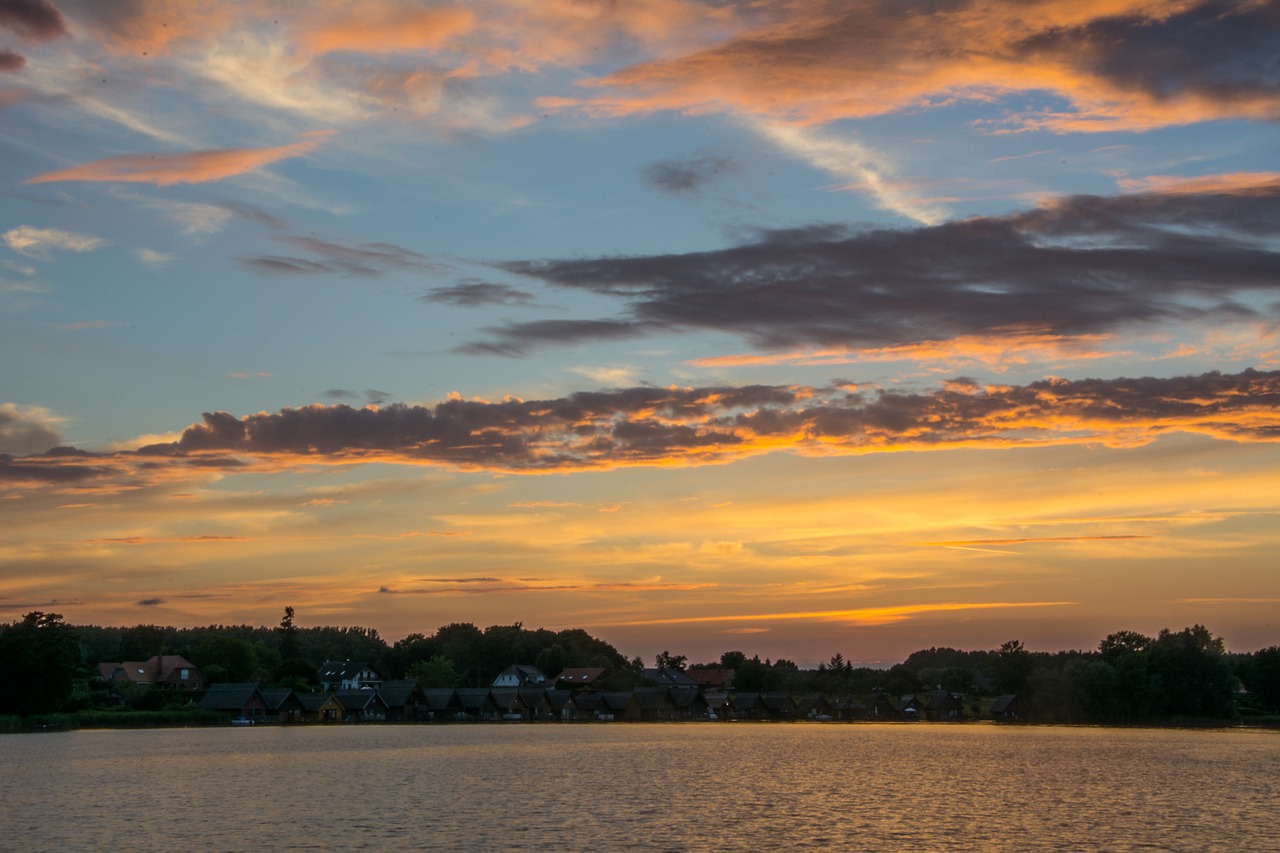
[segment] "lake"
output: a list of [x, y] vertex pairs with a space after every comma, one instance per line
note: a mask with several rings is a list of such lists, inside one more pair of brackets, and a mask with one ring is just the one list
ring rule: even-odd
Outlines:
[[1280, 731], [1009, 727], [987, 724], [622, 724], [390, 725], [92, 731], [0, 736], [0, 850], [157, 850], [267, 851], [274, 850], [781, 850], [795, 847], [866, 850], [1110, 850], [1241, 851], [1280, 850]]

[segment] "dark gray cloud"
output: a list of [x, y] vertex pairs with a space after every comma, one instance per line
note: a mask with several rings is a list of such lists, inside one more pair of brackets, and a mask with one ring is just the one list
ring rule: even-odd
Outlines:
[[1135, 16], [1100, 17], [1085, 24], [1053, 28], [1012, 46], [1013, 53], [1029, 62], [1041, 62], [1047, 58], [1073, 66], [1104, 79], [1120, 89], [1141, 92], [1159, 102], [1189, 95], [1225, 103], [1267, 101], [1277, 105], [1273, 118], [1280, 118], [1280, 3], [1242, 3], [1237, 0], [1209, 0], [1163, 19]]
[[31, 407], [23, 407], [10, 403], [0, 403], [0, 452], [9, 452], [19, 454], [38, 452], [61, 443], [55, 420], [50, 414], [42, 409]]
[[850, 391], [844, 386], [820, 389], [791, 386], [676, 388], [638, 388], [576, 394], [552, 400], [486, 402], [450, 400], [432, 407], [393, 405], [379, 410], [314, 406], [238, 418], [223, 412], [206, 414], [202, 423], [188, 428], [171, 450], [179, 454], [222, 452], [237, 454], [358, 455], [383, 451], [403, 456], [496, 467], [531, 468], [604, 464], [698, 454], [700, 448], [714, 447], [725, 453], [757, 439], [847, 443], [851, 448], [878, 442], [940, 444], [990, 437], [1044, 434], [1086, 423], [1130, 428], [1151, 423], [1162, 432], [1199, 417], [1207, 431], [1257, 438], [1280, 438], [1280, 371], [1170, 378], [1050, 380], [985, 390], [961, 381], [931, 392]]
[[1280, 250], [1273, 239], [1280, 230], [1280, 188], [1273, 184], [1249, 191], [1215, 194], [1139, 194], [1113, 197], [1075, 196], [1006, 217], [978, 217], [924, 228], [861, 230], [828, 226], [762, 233], [755, 240], [721, 250], [687, 254], [509, 262], [502, 268], [556, 286], [616, 297], [627, 303], [620, 317], [589, 321], [550, 320], [493, 327], [465, 350], [517, 356], [536, 346], [635, 335], [654, 329], [710, 329], [738, 334], [766, 350], [810, 346], [883, 346], [977, 334], [998, 335], [1016, 330], [1079, 335], [1177, 320], [1249, 317], [1257, 311], [1241, 299], [1246, 292], [1280, 292]]
[[57, 8], [47, 0], [0, 0], [0, 26], [13, 32], [22, 38], [34, 41], [45, 41], [68, 34], [61, 14]]
[[406, 271], [441, 271], [448, 267], [424, 254], [387, 243], [377, 242], [349, 244], [309, 237], [293, 236], [281, 236], [281, 241], [312, 254], [312, 258], [287, 255], [264, 254], [240, 257], [240, 262], [252, 270], [271, 275], [305, 275], [312, 274], [373, 277], [395, 270]]
[[420, 297], [428, 302], [452, 304], [463, 307], [475, 307], [486, 305], [532, 304], [534, 297], [533, 293], [494, 283], [472, 281], [460, 283], [452, 286], [433, 288]]
[[653, 163], [643, 169], [641, 175], [644, 182], [653, 189], [676, 196], [694, 196], [707, 185], [720, 177], [740, 170], [740, 166], [729, 156], [706, 154], [697, 157], [683, 160], [666, 160]]
[[114, 454], [91, 454], [64, 447], [35, 457], [0, 456], [0, 482], [33, 485], [103, 481], [130, 483], [206, 470], [265, 472], [311, 460], [320, 463], [374, 462], [498, 471], [551, 472], [662, 464], [698, 465], [781, 451], [855, 454], [891, 450], [987, 446], [995, 448], [1068, 443], [1141, 444], [1178, 431], [1240, 442], [1280, 441], [1280, 371], [1246, 371], [1236, 374], [1211, 373], [1171, 378], [1049, 379], [1020, 386], [983, 387], [961, 379], [930, 391], [865, 389], [840, 383], [824, 388], [793, 386], [717, 386], [697, 388], [638, 388], [578, 393], [550, 400], [444, 401], [432, 407], [395, 404], [379, 408], [317, 405], [238, 417], [225, 412], [207, 413], [175, 442]]
[[0, 72], [16, 72], [25, 66], [26, 60], [22, 55], [18, 54], [7, 48], [0, 48]]
[[564, 345], [596, 340], [617, 340], [639, 336], [654, 329], [653, 324], [628, 320], [544, 320], [488, 327], [485, 331], [492, 336], [489, 340], [472, 342], [457, 348], [457, 352], [480, 355], [498, 355], [517, 357], [527, 352], [531, 347], [553, 342]]
[[137, 602], [137, 605], [146, 607], [162, 605], [162, 604], [166, 603], [164, 599], [160, 598], [147, 598]]
[[362, 394], [355, 391], [344, 389], [331, 389], [321, 394], [322, 398], [332, 400], [353, 400], [363, 398], [368, 404], [378, 405], [383, 403], [392, 396], [389, 392], [373, 389], [367, 389]]

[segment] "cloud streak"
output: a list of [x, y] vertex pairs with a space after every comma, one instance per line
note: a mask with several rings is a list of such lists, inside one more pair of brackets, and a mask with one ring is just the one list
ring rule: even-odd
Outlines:
[[147, 183], [159, 186], [217, 181], [254, 171], [275, 162], [300, 156], [315, 149], [330, 133], [325, 130], [306, 134], [304, 140], [286, 145], [264, 148], [234, 148], [175, 153], [155, 153], [115, 156], [41, 174], [25, 180], [25, 185], [69, 181]]

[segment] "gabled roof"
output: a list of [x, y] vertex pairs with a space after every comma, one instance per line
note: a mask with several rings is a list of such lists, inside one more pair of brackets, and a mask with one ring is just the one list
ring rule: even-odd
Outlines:
[[335, 691], [334, 697], [346, 711], [355, 710], [376, 709], [379, 705], [384, 711], [387, 707], [386, 702], [380, 697], [377, 691], [365, 689]]
[[646, 680], [651, 681], [660, 686], [698, 685], [698, 682], [679, 670], [669, 667], [647, 668], [643, 670], [643, 676]]
[[153, 684], [168, 681], [171, 676], [180, 675], [182, 669], [199, 674], [198, 668], [184, 657], [179, 655], [159, 655], [144, 661], [103, 662], [98, 665], [98, 675], [106, 681], [122, 679], [139, 684]]
[[735, 674], [734, 670], [721, 667], [702, 667], [685, 670], [685, 674], [704, 688], [711, 689], [726, 689], [732, 686], [732, 682]]
[[567, 690], [548, 690], [545, 694], [546, 701], [552, 711], [559, 713], [567, 706], [580, 707], [574, 698], [572, 692]]
[[286, 688], [265, 688], [258, 691], [266, 703], [268, 709], [275, 711], [294, 709], [303, 707], [292, 689]]
[[563, 686], [575, 685], [573, 686], [589, 685], [603, 677], [607, 671], [605, 667], [588, 667], [584, 668], [567, 668], [560, 673], [556, 679], [557, 684]]
[[469, 712], [497, 707], [489, 688], [459, 688], [455, 691], [462, 708]]
[[707, 706], [707, 701], [700, 689], [692, 686], [669, 687], [668, 694], [676, 708], [686, 709], [698, 705]]
[[243, 709], [255, 698], [264, 700], [256, 684], [252, 683], [225, 683], [213, 685], [202, 698], [200, 704], [202, 708], [223, 711], [239, 711]]
[[495, 683], [500, 679], [506, 676], [514, 677], [520, 685], [528, 683], [542, 683], [547, 681], [546, 675], [534, 666], [517, 664], [508, 667], [499, 674], [495, 679]]
[[425, 696], [415, 679], [398, 680], [382, 682], [378, 688], [378, 693], [388, 707], [402, 707], [415, 702], [425, 702]]
[[426, 707], [431, 710], [436, 711], [446, 710], [451, 707], [461, 707], [456, 692], [453, 688], [423, 688], [422, 691]]
[[308, 712], [316, 712], [321, 710], [333, 698], [333, 694], [326, 692], [310, 692], [306, 693], [297, 694], [298, 698], [302, 705], [304, 710]]
[[325, 661], [320, 668], [319, 673], [321, 679], [325, 681], [334, 681], [358, 678], [363, 671], [368, 670], [377, 675], [367, 661]]
[[796, 706], [789, 694], [781, 693], [767, 693], [762, 695], [761, 700], [764, 706], [769, 710], [775, 712], [783, 712], [790, 713], [795, 711]]
[[1003, 694], [998, 697], [991, 706], [990, 711], [994, 714], [1007, 712], [1017, 701], [1017, 694]]
[[653, 710], [665, 708], [674, 709], [675, 705], [666, 689], [660, 688], [638, 688], [633, 693], [635, 701], [642, 710]]
[[607, 692], [598, 694], [601, 698], [601, 710], [608, 710], [618, 712], [625, 711], [634, 694], [627, 692]]

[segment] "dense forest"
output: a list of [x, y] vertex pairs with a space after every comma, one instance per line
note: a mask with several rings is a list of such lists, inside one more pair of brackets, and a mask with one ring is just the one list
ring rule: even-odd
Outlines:
[[[110, 685], [92, 677], [99, 662], [142, 661], [158, 654], [178, 654], [197, 665], [210, 683], [250, 681], [304, 691], [318, 688], [318, 667], [325, 660], [367, 660], [386, 679], [415, 678], [422, 687], [487, 686], [506, 666], [529, 662], [551, 677], [569, 667], [602, 667], [609, 673], [597, 689], [626, 690], [645, 684], [644, 663], [580, 629], [526, 629], [520, 624], [482, 628], [469, 623], [446, 624], [431, 635], [413, 634], [391, 645], [372, 629], [353, 627], [297, 627], [292, 608], [286, 608], [279, 626], [217, 625], [196, 628], [72, 626], [53, 613], [33, 612], [0, 631], [0, 714], [24, 716], [54, 712], [77, 712], [108, 708], [155, 712], [193, 701], [185, 692]], [[735, 691], [862, 696], [878, 689], [896, 697], [939, 688], [964, 695], [976, 710], [982, 697], [1017, 693], [1024, 718], [1038, 722], [1140, 723], [1209, 720], [1280, 721], [1280, 646], [1249, 653], [1227, 653], [1222, 640], [1201, 625], [1176, 631], [1162, 630], [1155, 638], [1131, 631], [1113, 632], [1091, 651], [1033, 652], [1014, 639], [993, 650], [925, 649], [887, 670], [854, 666], [840, 654], [810, 670], [784, 659], [768, 660], [729, 650], [713, 661], [691, 663], [685, 656], [664, 651], [654, 661], [655, 667], [733, 669]]]

